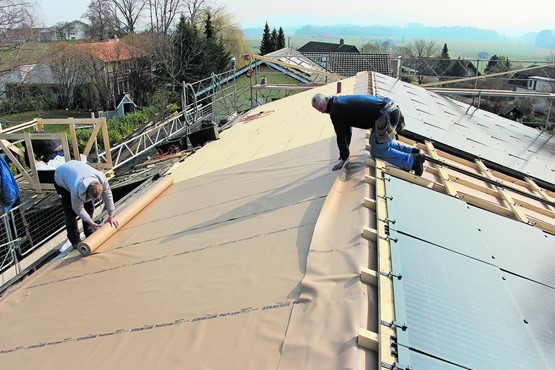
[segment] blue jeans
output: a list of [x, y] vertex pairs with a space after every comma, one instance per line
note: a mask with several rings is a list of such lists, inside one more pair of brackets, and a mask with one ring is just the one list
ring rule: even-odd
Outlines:
[[411, 171], [414, 161], [414, 156], [410, 154], [412, 150], [412, 147], [407, 146], [396, 141], [392, 138], [383, 143], [377, 143], [373, 129], [370, 136], [370, 143], [371, 149], [370, 153], [372, 157], [381, 159], [397, 167], [407, 171]]

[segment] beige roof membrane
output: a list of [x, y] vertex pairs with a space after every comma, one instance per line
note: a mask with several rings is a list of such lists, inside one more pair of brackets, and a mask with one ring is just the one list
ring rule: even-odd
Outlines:
[[[366, 368], [377, 363], [370, 353], [357, 347], [356, 339], [359, 327], [367, 327], [371, 290], [359, 278], [360, 266], [367, 266], [370, 252], [361, 230], [368, 222], [369, 213], [360, 203], [369, 190], [364, 181], [366, 169], [365, 133], [361, 130], [353, 135], [352, 160], [342, 173], [330, 171], [338, 156], [332, 125], [328, 118], [310, 107], [313, 90], [259, 107], [241, 121], [172, 170], [174, 183], [88, 257], [76, 255], [49, 264], [5, 294], [0, 301], [0, 364], [6, 369], [285, 369]], [[343, 91], [354, 91], [355, 78], [343, 81]], [[336, 84], [317, 89], [322, 92], [335, 93]]]

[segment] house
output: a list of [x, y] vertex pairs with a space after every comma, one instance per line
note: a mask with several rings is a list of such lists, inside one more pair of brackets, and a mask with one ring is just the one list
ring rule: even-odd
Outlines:
[[[82, 43], [71, 45], [71, 47], [90, 57], [90, 63], [96, 65], [94, 69], [100, 73], [100, 76], [94, 76], [105, 82], [108, 91], [115, 95], [125, 94], [131, 91], [130, 78], [130, 74], [131, 70], [144, 60], [148, 55], [145, 51], [117, 39], [104, 42]], [[110, 97], [111, 101], [114, 98]]]
[[339, 44], [311, 41], [304, 45], [298, 49], [300, 53], [325, 69], [333, 73], [344, 76], [353, 76], [362, 71], [374, 71], [385, 74], [391, 75], [391, 64], [388, 54], [378, 54], [360, 53], [358, 49], [352, 45], [345, 45], [342, 38]]
[[307, 43], [298, 49], [298, 51], [304, 54], [307, 53], [335, 53], [339, 52], [346, 53], [359, 53], [359, 50], [353, 45], [345, 45], [343, 39], [341, 39], [339, 44], [313, 41]]
[[401, 74], [409, 74], [421, 76], [425, 76], [439, 82], [440, 78], [449, 76], [456, 77], [472, 77], [480, 75], [475, 65], [471, 61], [460, 58], [446, 60], [446, 59], [426, 57], [418, 57], [416, 58], [395, 58], [395, 71], [400, 63], [399, 70]]
[[[508, 82], [506, 83], [517, 91], [555, 94], [555, 68], [547, 65], [539, 68], [533, 68], [529, 70], [515, 73]], [[534, 100], [532, 108], [535, 113], [546, 114], [551, 110], [553, 99], [537, 97]]]
[[388, 75], [392, 74], [392, 68], [389, 54], [377, 54], [346, 52], [311, 52], [307, 51], [301, 53], [328, 71], [344, 76], [354, 76], [358, 73], [364, 71], [373, 71]]
[[4, 30], [2, 37], [6, 38], [9, 42], [19, 43], [31, 41], [39, 42], [43, 42], [56, 41], [56, 32], [54, 28], [50, 27], [45, 28], [19, 27], [21, 28], [10, 29]]
[[64, 40], [68, 41], [88, 39], [87, 32], [90, 26], [87, 24], [78, 20], [76, 20], [71, 22], [63, 24], [62, 26], [57, 29], [57, 40]]
[[57, 83], [54, 79], [51, 68], [46, 64], [41, 63], [35, 64], [22, 65], [0, 76], [0, 100], [9, 98], [14, 99], [18, 99], [25, 92], [33, 92], [36, 94], [49, 96], [53, 101], [57, 101]]

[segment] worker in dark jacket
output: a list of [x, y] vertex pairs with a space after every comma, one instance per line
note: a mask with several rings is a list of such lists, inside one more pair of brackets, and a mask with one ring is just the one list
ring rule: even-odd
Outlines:
[[93, 221], [92, 217], [94, 212], [94, 201], [102, 197], [109, 216], [108, 220], [113, 227], [119, 227], [119, 222], [114, 218], [115, 208], [112, 193], [105, 175], [92, 167], [83, 162], [72, 160], [60, 166], [55, 170], [54, 179], [54, 184], [57, 192], [61, 200], [64, 213], [68, 238], [75, 249], [81, 240], [78, 229], [76, 217], [79, 216], [83, 222], [83, 227], [86, 238], [102, 225]]
[[388, 98], [378, 96], [364, 95], [329, 96], [318, 92], [312, 99], [312, 106], [321, 113], [328, 113], [333, 124], [340, 154], [340, 161], [333, 167], [333, 171], [341, 169], [350, 155], [349, 148], [352, 132], [352, 127], [363, 129], [373, 129], [370, 136], [371, 156], [375, 158], [379, 158], [406, 171], [413, 171], [416, 175], [421, 176], [423, 172], [424, 155], [416, 148], [404, 145], [394, 140], [394, 135], [404, 127], [404, 119], [398, 106]]

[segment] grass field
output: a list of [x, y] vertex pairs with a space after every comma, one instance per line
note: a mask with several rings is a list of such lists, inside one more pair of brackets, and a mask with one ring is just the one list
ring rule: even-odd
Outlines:
[[[4, 116], [0, 116], [0, 120], [4, 129], [11, 126], [13, 124], [27, 122], [31, 121], [35, 118], [41, 118], [48, 119], [59, 118], [63, 119], [71, 117], [76, 118], [91, 118], [91, 112], [83, 112], [68, 110], [49, 110], [47, 111], [32, 111], [9, 115]], [[57, 132], [69, 132], [69, 127], [66, 125], [48, 125], [48, 132], [54, 133]], [[5, 123], [9, 121], [9, 125]]]
[[[495, 55], [508, 57], [512, 62], [530, 62], [535, 61], [540, 62], [553, 61], [555, 54], [555, 50], [549, 50], [536, 47], [534, 45], [522, 43], [516, 40], [512, 39], [502, 42], [489, 42], [463, 38], [449, 39], [439, 39], [430, 39], [436, 42], [440, 51], [444, 44], [447, 44], [449, 54], [451, 58], [478, 59], [478, 54], [485, 51], [491, 56]], [[289, 35], [286, 34], [286, 41], [291, 48], [299, 48], [310, 41], [314, 41], [332, 43], [339, 43], [340, 39], [343, 39], [345, 44], [356, 46], [360, 50], [362, 45], [370, 41], [380, 41], [362, 36], [336, 35], [329, 35], [325, 37], [316, 37]], [[262, 34], [262, 29], [260, 37], [248, 37], [247, 42], [252, 53], [258, 53]], [[395, 40], [395, 46], [401, 47], [412, 41], [411, 39], [406, 39], [402, 40]], [[382, 40], [388, 39], [383, 36]]]

